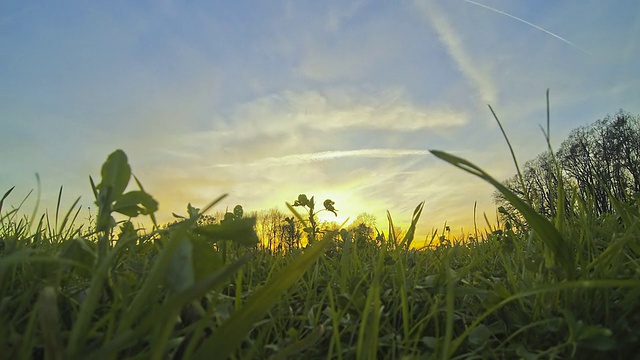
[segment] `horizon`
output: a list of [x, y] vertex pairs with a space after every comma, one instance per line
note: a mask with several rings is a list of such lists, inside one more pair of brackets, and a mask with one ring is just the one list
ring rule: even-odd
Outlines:
[[[415, 240], [422, 240], [433, 228], [472, 231], [475, 202], [479, 229], [485, 228], [484, 214], [494, 220], [493, 187], [428, 154], [433, 148], [466, 158], [501, 181], [516, 174], [508, 148], [487, 105], [496, 111], [514, 147], [521, 164], [547, 149], [540, 125], [546, 123], [545, 91], [550, 88], [551, 142], [556, 148], [574, 128], [590, 124], [621, 109], [640, 114], [640, 47], [635, 40], [640, 33], [640, 9], [633, 0], [612, 5], [594, 1], [557, 3], [481, 1], [407, 1], [399, 4], [376, 1], [335, 1], [307, 4], [292, 2], [185, 4], [168, 0], [161, 2], [95, 4], [73, 1], [58, 6], [43, 2], [8, 1], [0, 5], [0, 39], [6, 52], [0, 59], [0, 154], [0, 194], [16, 185], [4, 208], [16, 207], [36, 184], [35, 173], [42, 179], [41, 209], [55, 210], [59, 186], [64, 186], [62, 212], [80, 195], [80, 206], [96, 208], [87, 176], [99, 181], [101, 164], [116, 148], [126, 151], [134, 174], [160, 205], [158, 222], [170, 221], [173, 213], [185, 213], [188, 202], [199, 208], [226, 192], [229, 196], [214, 212], [240, 204], [248, 212], [280, 208], [301, 194], [335, 201], [338, 223], [364, 212], [375, 215], [381, 229], [385, 229], [387, 209], [396, 223], [405, 229], [417, 204], [426, 201]], [[33, 195], [24, 212], [28, 214], [35, 201]]]

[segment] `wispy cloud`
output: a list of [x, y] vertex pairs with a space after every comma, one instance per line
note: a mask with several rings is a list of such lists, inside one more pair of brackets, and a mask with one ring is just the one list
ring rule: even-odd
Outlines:
[[453, 27], [448, 20], [446, 15], [430, 0], [416, 0], [415, 3], [421, 13], [434, 29], [447, 49], [448, 52], [462, 73], [466, 76], [478, 93], [481, 100], [485, 103], [495, 103], [497, 96], [497, 90], [487, 74], [482, 71], [474, 62], [472, 58], [465, 49], [464, 44]]
[[243, 164], [216, 164], [211, 167], [228, 167], [240, 165], [253, 166], [269, 166], [288, 165], [307, 164], [315, 162], [344, 158], [391, 158], [413, 156], [421, 156], [430, 154], [425, 150], [403, 149], [359, 149], [357, 150], [335, 151], [325, 151], [319, 152], [294, 154], [277, 157], [268, 157], [251, 163]]
[[521, 18], [505, 12], [474, 1], [468, 0], [462, 0], [468, 3], [481, 7], [499, 14], [503, 15], [530, 26], [547, 34], [579, 50], [588, 55], [592, 55], [589, 52], [570, 41], [552, 32], [537, 25], [527, 21]]
[[406, 71], [397, 67], [398, 62], [405, 63], [416, 46], [415, 41], [410, 41], [413, 31], [410, 27], [400, 23], [394, 17], [380, 16], [370, 16], [371, 11], [380, 11], [380, 7], [387, 8], [387, 4], [375, 4], [369, 1], [355, 0], [351, 1], [336, 1], [318, 2], [313, 13], [299, 14], [294, 22], [299, 31], [291, 32], [287, 24], [276, 24], [279, 34], [275, 49], [286, 52], [290, 58], [289, 62], [292, 66], [293, 81], [332, 84], [353, 81], [372, 84], [390, 76], [396, 80]]
[[386, 89], [378, 91], [364, 91], [354, 88], [334, 88], [323, 91], [307, 91], [303, 92], [285, 91], [264, 96], [239, 106], [233, 116], [233, 125], [239, 128], [238, 134], [243, 137], [250, 137], [258, 135], [273, 135], [292, 132], [302, 127], [327, 131], [350, 128], [371, 129], [382, 129], [390, 131], [412, 131], [433, 128], [459, 127], [468, 123], [469, 117], [466, 112], [442, 107], [425, 108], [412, 104], [400, 89]]
[[345, 2], [341, 1], [339, 2], [340, 6], [330, 9], [327, 16], [326, 29], [332, 32], [337, 32], [340, 30], [344, 23], [348, 22], [366, 3], [367, 1], [359, 0], [352, 2]]

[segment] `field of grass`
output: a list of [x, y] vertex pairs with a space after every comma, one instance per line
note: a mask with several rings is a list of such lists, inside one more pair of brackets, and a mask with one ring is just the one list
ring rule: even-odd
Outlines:
[[[492, 184], [519, 210], [518, 221], [498, 229], [489, 229], [466, 241], [445, 243], [431, 249], [417, 250], [409, 247], [424, 204], [418, 204], [406, 236], [396, 238], [391, 221], [384, 241], [354, 241], [348, 232], [326, 232], [304, 248], [282, 253], [270, 253], [256, 248], [255, 219], [231, 216], [220, 224], [203, 225], [198, 218], [223, 198], [200, 210], [190, 207], [183, 221], [145, 233], [136, 230], [130, 221], [116, 223], [112, 214], [153, 217], [158, 205], [132, 174], [125, 153], [116, 150], [103, 165], [100, 184], [91, 181], [99, 212], [90, 227], [75, 225], [78, 208], [41, 217], [23, 215], [20, 209], [1, 209], [11, 190], [0, 200], [0, 356], [9, 359], [380, 359], [551, 359], [628, 359], [640, 354], [640, 203], [616, 203], [616, 213], [595, 217], [588, 200], [562, 193], [572, 202], [573, 213], [559, 212], [557, 219], [546, 219], [475, 165], [446, 153], [433, 151], [436, 156]], [[139, 189], [125, 192], [132, 177]]]

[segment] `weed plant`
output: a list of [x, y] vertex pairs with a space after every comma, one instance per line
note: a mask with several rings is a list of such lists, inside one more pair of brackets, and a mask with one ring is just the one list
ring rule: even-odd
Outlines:
[[[219, 224], [200, 224], [197, 220], [223, 197], [201, 210], [188, 205], [188, 214], [174, 225], [144, 233], [133, 228], [132, 218], [148, 215], [153, 223], [157, 204], [134, 176], [138, 190], [126, 191], [132, 176], [125, 153], [116, 150], [102, 166], [102, 180], [97, 186], [91, 181], [99, 211], [90, 228], [74, 225], [78, 215], [77, 201], [63, 217], [57, 208], [53, 219], [21, 216], [20, 208], [5, 211], [1, 206], [12, 191], [7, 191], [0, 202], [0, 355], [12, 359], [298, 359], [467, 359], [632, 358], [640, 352], [640, 200], [627, 204], [612, 198], [616, 212], [603, 217], [595, 215], [591, 200], [559, 189], [559, 205], [569, 199], [572, 213], [565, 213], [558, 207], [556, 218], [547, 219], [476, 165], [441, 151], [432, 154], [494, 185], [520, 213], [511, 218], [523, 220], [485, 231], [466, 241], [446, 242], [431, 248], [416, 249], [411, 246], [424, 203], [417, 205], [405, 236], [397, 238], [390, 214], [388, 233], [376, 241], [356, 241], [348, 230], [328, 232], [307, 247], [277, 254], [258, 250], [253, 218], [230, 216]], [[114, 213], [126, 216], [127, 220], [115, 222]], [[290, 207], [299, 221], [307, 221]]]

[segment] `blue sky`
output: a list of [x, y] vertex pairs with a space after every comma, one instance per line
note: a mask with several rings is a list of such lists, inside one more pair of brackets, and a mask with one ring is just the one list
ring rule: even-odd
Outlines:
[[491, 187], [426, 153], [428, 149], [444, 150], [465, 157], [502, 180], [515, 172], [506, 146], [486, 104], [491, 104], [501, 119], [522, 162], [546, 149], [539, 125], [546, 123], [545, 90], [551, 88], [552, 141], [556, 146], [574, 129], [622, 109], [640, 114], [640, 7], [636, 1], [573, 1], [551, 2], [490, 0], [466, 1], [187, 1], [31, 2], [9, 0], [0, 3], [0, 193], [15, 185], [10, 204], [16, 204], [36, 185], [35, 172], [42, 178], [42, 205], [53, 207], [59, 186], [65, 186], [63, 206], [81, 195], [84, 207], [93, 203], [87, 176], [99, 177], [100, 166], [108, 154], [119, 147], [127, 152], [135, 174], [160, 203], [160, 219], [169, 220], [172, 211], [183, 213], [188, 201], [199, 207], [222, 193], [231, 193], [224, 206], [244, 205], [246, 212], [280, 206], [302, 193], [335, 200], [341, 219], [365, 211], [375, 214], [384, 228], [385, 211], [389, 209], [397, 222], [406, 222], [419, 201], [426, 200], [420, 232], [442, 227], [445, 221], [455, 229], [472, 225], [473, 204], [494, 219]]

